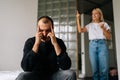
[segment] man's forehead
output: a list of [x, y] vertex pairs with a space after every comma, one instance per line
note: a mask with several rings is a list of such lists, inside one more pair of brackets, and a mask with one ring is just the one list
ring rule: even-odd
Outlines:
[[43, 18], [38, 21], [41, 23], [46, 23], [44, 24], [51, 23], [51, 21], [50, 20], [46, 18]]
[[48, 22], [44, 22], [44, 20], [41, 20], [38, 22], [38, 26], [41, 28], [51, 28], [51, 24], [52, 25], [50, 21]]
[[49, 26], [50, 27], [52, 25], [50, 21], [46, 22], [46, 21], [42, 19], [38, 22], [38, 26], [42, 26], [41, 27], [45, 26]]

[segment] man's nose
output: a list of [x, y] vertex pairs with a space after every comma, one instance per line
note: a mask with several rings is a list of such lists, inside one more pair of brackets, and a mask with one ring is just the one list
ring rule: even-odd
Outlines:
[[47, 36], [47, 32], [45, 31], [43, 31], [43, 35], [46, 36]]

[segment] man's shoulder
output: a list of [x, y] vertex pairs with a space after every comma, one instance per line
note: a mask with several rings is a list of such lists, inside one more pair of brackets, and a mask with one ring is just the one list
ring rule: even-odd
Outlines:
[[56, 38], [56, 39], [59, 45], [60, 43], [60, 45], [64, 44], [64, 41], [60, 38]]
[[27, 38], [26, 42], [31, 42], [35, 41], [35, 37], [31, 37]]
[[56, 37], [57, 41], [64, 41], [60, 38]]

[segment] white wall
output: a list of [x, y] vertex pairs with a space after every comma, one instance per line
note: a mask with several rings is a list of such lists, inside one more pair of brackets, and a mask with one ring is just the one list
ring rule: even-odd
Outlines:
[[115, 34], [116, 44], [116, 48], [117, 56], [116, 54], [117, 58], [117, 63], [118, 67], [119, 77], [120, 79], [120, 0], [113, 0], [113, 4], [114, 16], [115, 30]]
[[21, 69], [20, 64], [23, 53], [23, 47], [25, 40], [29, 37], [34, 36], [36, 28], [37, 14], [37, 12], [38, 0], [0, 0], [0, 70], [16, 70]]

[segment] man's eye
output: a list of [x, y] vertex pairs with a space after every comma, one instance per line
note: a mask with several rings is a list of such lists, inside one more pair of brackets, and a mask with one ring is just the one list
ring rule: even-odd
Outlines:
[[51, 32], [51, 30], [47, 30], [47, 32]]
[[38, 30], [41, 32], [43, 32], [43, 30]]

